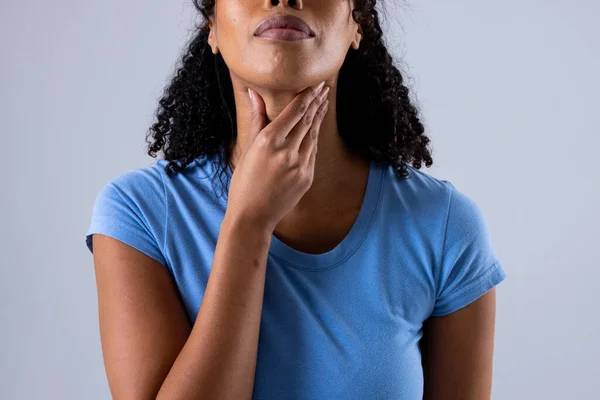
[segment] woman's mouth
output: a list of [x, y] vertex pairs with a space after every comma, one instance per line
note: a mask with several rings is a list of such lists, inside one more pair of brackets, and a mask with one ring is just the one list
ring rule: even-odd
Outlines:
[[266, 30], [255, 37], [259, 37], [277, 40], [281, 40], [292, 41], [309, 39], [313, 38], [308, 33], [288, 28], [274, 28]]
[[298, 17], [290, 15], [276, 15], [269, 18], [265, 19], [258, 25], [254, 34], [257, 37], [268, 38], [266, 39], [293, 41], [309, 39], [315, 36], [314, 32], [308, 24]]

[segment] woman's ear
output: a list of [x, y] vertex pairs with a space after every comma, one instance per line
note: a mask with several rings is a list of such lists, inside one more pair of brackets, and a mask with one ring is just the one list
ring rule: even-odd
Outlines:
[[214, 24], [212, 18], [210, 18], [208, 24], [209, 30], [208, 42], [212, 49], [213, 54], [217, 54], [218, 52], [218, 47], [213, 27], [214, 27]]
[[362, 39], [363, 34], [362, 27], [359, 25], [352, 42], [352, 47], [357, 51], [360, 45], [360, 42]]

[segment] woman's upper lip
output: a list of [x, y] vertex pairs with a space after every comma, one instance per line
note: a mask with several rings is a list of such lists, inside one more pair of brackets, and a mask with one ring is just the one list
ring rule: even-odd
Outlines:
[[308, 24], [306, 23], [300, 18], [290, 15], [276, 15], [262, 21], [257, 27], [254, 35], [257, 36], [267, 30], [277, 28], [285, 28], [292, 29], [304, 32], [311, 36], [314, 36], [314, 33]]

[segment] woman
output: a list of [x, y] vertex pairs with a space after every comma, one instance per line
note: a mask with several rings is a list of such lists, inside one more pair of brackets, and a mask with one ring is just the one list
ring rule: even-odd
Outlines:
[[[163, 150], [164, 158], [150, 166], [131, 170], [111, 180], [98, 194], [86, 240], [94, 254], [102, 347], [111, 392], [115, 399], [490, 399], [495, 316], [495, 287], [506, 275], [492, 247], [486, 223], [477, 205], [448, 182], [418, 170], [433, 165], [428, 140], [401, 76], [385, 47], [374, 0], [207, 0], [194, 3], [205, 18], [161, 100], [151, 132], [149, 155]], [[217, 195], [214, 177], [219, 177], [225, 196]]]

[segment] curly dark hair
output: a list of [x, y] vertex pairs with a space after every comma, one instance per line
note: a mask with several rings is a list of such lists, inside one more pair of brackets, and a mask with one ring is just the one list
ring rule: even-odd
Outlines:
[[[362, 26], [363, 36], [359, 50], [350, 49], [339, 72], [336, 107], [339, 133], [349, 150], [371, 160], [393, 166], [403, 178], [410, 177], [405, 164], [411, 163], [414, 168], [421, 169], [423, 161], [428, 168], [433, 162], [428, 144], [430, 140], [424, 133], [424, 127], [418, 116], [418, 110], [409, 97], [409, 89], [405, 86], [402, 74], [393, 64], [393, 60], [384, 43], [375, 0], [354, 0], [353, 20]], [[163, 150], [165, 160], [170, 161], [165, 168], [167, 175], [181, 171], [198, 157], [203, 155], [216, 156], [223, 167], [237, 133], [233, 89], [228, 69], [220, 53], [214, 54], [208, 42], [208, 19], [214, 14], [215, 0], [193, 0], [194, 5], [204, 18], [204, 23], [196, 27], [193, 37], [161, 99], [156, 114], [156, 121], [151, 125], [146, 140], [148, 144], [148, 155], [154, 158], [157, 151]]]

